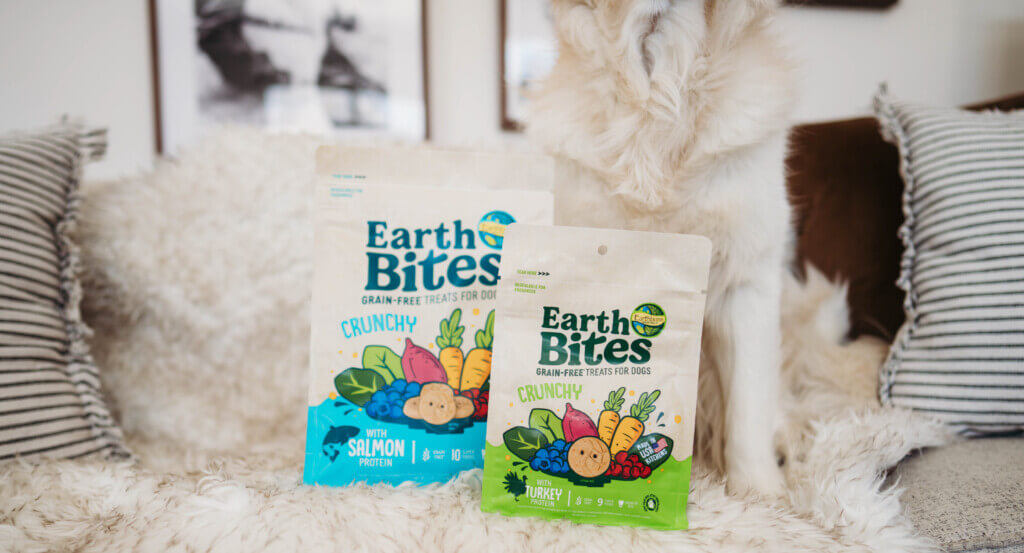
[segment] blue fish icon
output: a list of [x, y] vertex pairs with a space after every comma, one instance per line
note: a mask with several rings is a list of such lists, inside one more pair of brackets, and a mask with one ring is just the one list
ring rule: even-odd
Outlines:
[[359, 433], [359, 427], [347, 426], [342, 426], [332, 427], [325, 435], [322, 445], [322, 453], [326, 456], [333, 462], [341, 452], [344, 444]]

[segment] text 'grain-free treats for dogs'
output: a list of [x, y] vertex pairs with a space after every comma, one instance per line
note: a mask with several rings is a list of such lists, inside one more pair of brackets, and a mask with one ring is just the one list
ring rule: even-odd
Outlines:
[[[553, 206], [551, 192], [536, 190], [553, 172], [548, 158], [462, 154], [443, 152], [321, 149], [318, 153], [311, 339], [311, 374], [304, 481], [311, 484], [386, 483], [446, 481], [463, 470], [482, 467], [493, 346], [500, 337], [495, 330], [495, 300], [505, 227], [514, 222], [551, 223]], [[535, 190], [509, 190], [514, 184], [531, 185]], [[439, 186], [400, 186], [413, 181]]]
[[482, 508], [486, 511], [614, 525], [645, 526], [662, 529], [685, 529], [696, 406], [699, 356], [711, 246], [705, 237], [670, 234], [515, 224], [507, 228], [499, 283], [493, 379], [485, 459]]

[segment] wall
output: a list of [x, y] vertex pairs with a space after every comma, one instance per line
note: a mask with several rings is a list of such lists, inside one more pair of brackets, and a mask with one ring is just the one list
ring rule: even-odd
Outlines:
[[498, 5], [497, 0], [428, 0], [428, 52], [429, 94], [432, 140], [438, 144], [458, 146], [493, 146], [505, 137], [500, 128], [499, 92]]
[[106, 178], [148, 168], [152, 163], [154, 148], [153, 115], [147, 3], [142, 0], [0, 0], [0, 130], [32, 128], [51, 124], [65, 114], [82, 117], [88, 123], [108, 126], [109, 146], [105, 160], [87, 166], [87, 178]]
[[[801, 103], [795, 116], [799, 122], [850, 117], [868, 113], [871, 98], [880, 82], [887, 81], [893, 94], [941, 105], [954, 105], [1024, 91], [1024, 65], [1019, 58], [1024, 55], [1024, 3], [1019, 0], [902, 0], [894, 7], [885, 11], [796, 7], [783, 7], [778, 18], [780, 32], [803, 67], [800, 79]], [[498, 126], [499, 114], [497, 72], [497, 3], [477, 0], [431, 0], [430, 18], [431, 110], [435, 141], [452, 145], [495, 145], [507, 139]]]
[[[1024, 54], [1024, 8], [1019, 0], [901, 0], [895, 8], [883, 12], [810, 8], [784, 8], [778, 20], [781, 32], [805, 67], [801, 77], [802, 102], [796, 117], [801, 121], [846, 117], [866, 113], [877, 83], [888, 80], [893, 94], [939, 104], [958, 104], [1024, 90], [1024, 65], [1018, 58]], [[0, 0], [0, 130], [45, 124], [63, 113], [74, 113], [111, 128], [108, 160], [89, 169], [90, 179], [129, 173], [150, 166], [153, 143], [147, 15], [144, 0]], [[491, 147], [522, 139], [500, 132], [499, 121], [497, 0], [428, 0], [431, 125], [435, 141], [444, 145]]]
[[880, 82], [887, 81], [892, 94], [940, 105], [963, 104], [1024, 90], [1024, 65], [1019, 57], [1024, 53], [1024, 3], [1017, 0], [900, 0], [896, 7], [882, 12], [804, 8], [785, 8], [779, 18], [780, 28], [803, 67], [801, 83], [802, 101], [796, 117], [804, 121], [854, 116], [868, 111], [870, 98]]

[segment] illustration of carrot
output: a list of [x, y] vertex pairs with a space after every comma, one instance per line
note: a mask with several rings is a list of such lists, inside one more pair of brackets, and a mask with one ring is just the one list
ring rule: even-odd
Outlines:
[[478, 330], [475, 335], [476, 348], [470, 350], [466, 356], [462, 372], [459, 389], [463, 391], [475, 388], [481, 388], [491, 372], [492, 349], [495, 311], [491, 310], [488, 316], [483, 330]]
[[660, 395], [660, 390], [655, 390], [649, 394], [644, 392], [630, 410], [630, 415], [621, 419], [614, 433], [611, 444], [611, 452], [612, 456], [621, 451], [628, 451], [644, 433], [644, 422], [654, 410], [654, 402]]
[[599, 414], [598, 425], [599, 436], [606, 445], [611, 446], [613, 435], [620, 421], [620, 417], [618, 412], [621, 408], [624, 401], [623, 397], [626, 390], [625, 387], [621, 387], [617, 390], [610, 392], [608, 398], [603, 404], [604, 410]]
[[463, 367], [464, 357], [461, 349], [462, 337], [465, 327], [460, 325], [461, 309], [455, 308], [448, 319], [442, 319], [440, 323], [440, 334], [435, 341], [440, 350], [439, 359], [446, 372], [448, 385], [458, 391]]

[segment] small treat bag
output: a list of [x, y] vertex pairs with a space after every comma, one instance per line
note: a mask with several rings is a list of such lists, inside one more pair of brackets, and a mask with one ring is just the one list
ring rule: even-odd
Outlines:
[[711, 251], [710, 240], [700, 236], [516, 224], [506, 229], [498, 297], [489, 419], [486, 441], [482, 507], [485, 511], [612, 525], [643, 526], [661, 529], [685, 529], [696, 408], [699, 356]]

